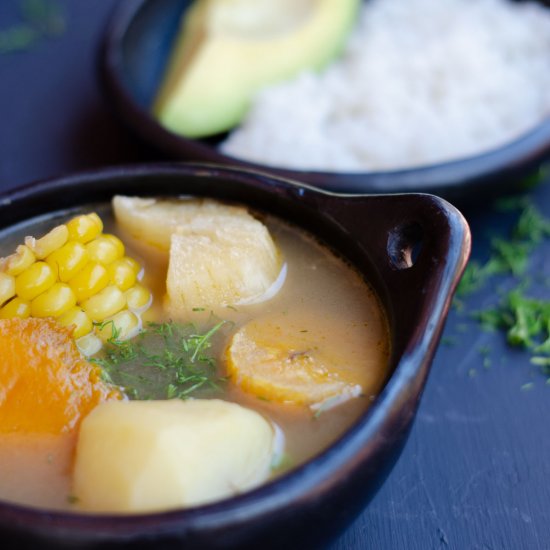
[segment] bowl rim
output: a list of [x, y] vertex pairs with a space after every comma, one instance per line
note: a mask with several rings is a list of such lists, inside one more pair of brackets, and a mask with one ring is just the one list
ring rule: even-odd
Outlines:
[[503, 179], [508, 180], [526, 170], [534, 170], [550, 158], [550, 112], [539, 123], [505, 143], [490, 148], [477, 154], [415, 167], [387, 170], [334, 172], [319, 170], [280, 168], [241, 159], [219, 152], [216, 147], [201, 139], [193, 139], [178, 135], [164, 128], [149, 111], [142, 107], [125, 84], [123, 76], [122, 42], [126, 33], [136, 17], [152, 0], [125, 0], [114, 10], [100, 46], [98, 58], [99, 77], [106, 97], [117, 117], [142, 140], [177, 159], [229, 164], [241, 168], [267, 172], [282, 177], [304, 182], [326, 190], [348, 193], [402, 193], [407, 192], [434, 193], [449, 198], [464, 197], [471, 193], [477, 196], [486, 189], [491, 192], [504, 184]]
[[[447, 260], [442, 268], [445, 272], [444, 291], [437, 294], [419, 341], [408, 347], [383, 388], [367, 411], [343, 435], [317, 456], [288, 473], [255, 489], [228, 499], [194, 508], [139, 514], [119, 515], [106, 513], [90, 515], [68, 511], [46, 510], [0, 500], [0, 525], [16, 525], [37, 533], [44, 533], [53, 530], [89, 538], [125, 540], [145, 535], [160, 534], [181, 529], [182, 525], [198, 529], [217, 528], [279, 512], [304, 498], [315, 499], [331, 488], [335, 474], [345, 475], [346, 466], [353, 462], [358, 450], [375, 442], [388, 414], [404, 397], [416, 391], [414, 382], [422, 370], [421, 391], [442, 330], [452, 295], [467, 261], [470, 250], [470, 237], [467, 224], [462, 215], [443, 199], [426, 194], [385, 195], [386, 198], [405, 197], [412, 199], [418, 197], [439, 209], [438, 215], [450, 215], [449, 224], [455, 224], [452, 258]], [[43, 196], [59, 196], [60, 192], [86, 186], [87, 191], [146, 176], [201, 177], [208, 178], [221, 176], [240, 181], [246, 181], [251, 187], [258, 186], [281, 188], [293, 192], [292, 200], [301, 200], [307, 195], [328, 197], [334, 201], [380, 200], [385, 197], [380, 195], [350, 195], [330, 192], [265, 173], [232, 167], [198, 163], [155, 163], [144, 165], [131, 165], [91, 170], [57, 178], [40, 180], [0, 193], [0, 210], [17, 208], [18, 204], [31, 200], [42, 213], [60, 211], [57, 207], [49, 207]], [[85, 191], [72, 201], [77, 205], [88, 202]], [[11, 226], [2, 222], [0, 229]], [[111, 196], [117, 191], [114, 185]], [[419, 394], [413, 397], [418, 403]]]

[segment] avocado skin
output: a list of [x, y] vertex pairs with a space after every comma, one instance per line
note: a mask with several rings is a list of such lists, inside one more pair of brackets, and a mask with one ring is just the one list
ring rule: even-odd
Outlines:
[[239, 124], [249, 109], [253, 96], [262, 88], [291, 78], [303, 70], [320, 70], [340, 53], [357, 15], [361, 0], [315, 0], [312, 12], [294, 27], [285, 32], [268, 37], [257, 35], [240, 36], [209, 29], [209, 20], [214, 4], [230, 0], [197, 0], [183, 16], [181, 29], [171, 56], [166, 73], [153, 107], [153, 115], [170, 131], [191, 138], [200, 138], [225, 132]]

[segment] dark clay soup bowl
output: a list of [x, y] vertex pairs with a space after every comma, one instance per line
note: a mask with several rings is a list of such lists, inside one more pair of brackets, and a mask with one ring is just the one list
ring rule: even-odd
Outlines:
[[134, 515], [91, 515], [44, 510], [0, 501], [0, 534], [2, 548], [183, 548], [187, 549], [272, 548], [323, 548], [336, 538], [366, 506], [391, 469], [406, 441], [444, 324], [452, 296], [467, 261], [470, 247], [470, 232], [462, 215], [443, 199], [425, 194], [351, 196], [334, 194], [261, 173], [211, 165], [173, 163], [108, 169], [35, 183], [0, 196], [0, 229], [34, 217], [111, 199], [116, 194], [148, 196], [193, 195], [240, 203], [286, 220], [312, 234], [355, 267], [376, 291], [389, 319], [391, 346], [390, 369], [385, 385], [368, 410], [338, 440], [313, 459], [277, 479], [247, 493], [212, 504], [182, 510]]

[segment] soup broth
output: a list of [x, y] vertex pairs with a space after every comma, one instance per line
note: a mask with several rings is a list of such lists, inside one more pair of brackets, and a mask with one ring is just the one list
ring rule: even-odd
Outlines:
[[[208, 355], [215, 361], [215, 385], [207, 385], [191, 397], [224, 399], [257, 411], [276, 425], [284, 436], [284, 455], [271, 474], [276, 476], [299, 465], [318, 454], [342, 435], [368, 407], [388, 376], [389, 338], [387, 321], [379, 301], [372, 290], [355, 270], [305, 232], [272, 216], [254, 213], [268, 228], [283, 256], [286, 273], [283, 286], [273, 297], [260, 303], [230, 306], [214, 313], [198, 308], [184, 322], [194, 324], [189, 334], [204, 332], [219, 326], [209, 341]], [[292, 403], [280, 403], [266, 395], [249, 392], [228, 379], [228, 345], [236, 331], [257, 319], [269, 322], [270, 333], [286, 338], [308, 338], [312, 331], [333, 350], [338, 350], [344, 373], [349, 364], [349, 376], [360, 383], [362, 391], [338, 403], [328, 402], [316, 408]], [[74, 433], [58, 435], [0, 434], [0, 499], [49, 509], [70, 509], [74, 506], [71, 494], [71, 471], [76, 438]], [[29, 235], [41, 235], [79, 213], [97, 212], [104, 221], [106, 229], [120, 238], [131, 256], [140, 262], [144, 269], [143, 285], [151, 289], [154, 297], [152, 306], [143, 316], [144, 325], [168, 323], [172, 318], [165, 308], [167, 255], [136, 239], [117, 225], [109, 205], [101, 204], [30, 220], [0, 232], [0, 256], [7, 256]], [[151, 380], [153, 369], [132, 365], [130, 360], [122, 377], [114, 380], [125, 387], [124, 380], [134, 379], [129, 385], [144, 398], [165, 399], [170, 396], [169, 385], [160, 373], [158, 379]], [[97, 355], [100, 364], [103, 351]], [[134, 382], [147, 378], [144, 383]]]

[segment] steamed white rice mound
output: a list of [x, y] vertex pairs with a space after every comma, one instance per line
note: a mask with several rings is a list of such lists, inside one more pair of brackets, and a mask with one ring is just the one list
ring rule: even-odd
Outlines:
[[505, 0], [372, 0], [364, 5], [358, 24], [342, 57], [321, 74], [304, 73], [294, 80], [261, 91], [243, 125], [231, 134], [221, 147], [225, 154], [269, 165], [292, 168], [334, 171], [366, 171], [405, 168], [459, 158], [489, 150], [512, 140], [533, 127], [550, 113], [550, 10], [534, 3], [522, 3]]

